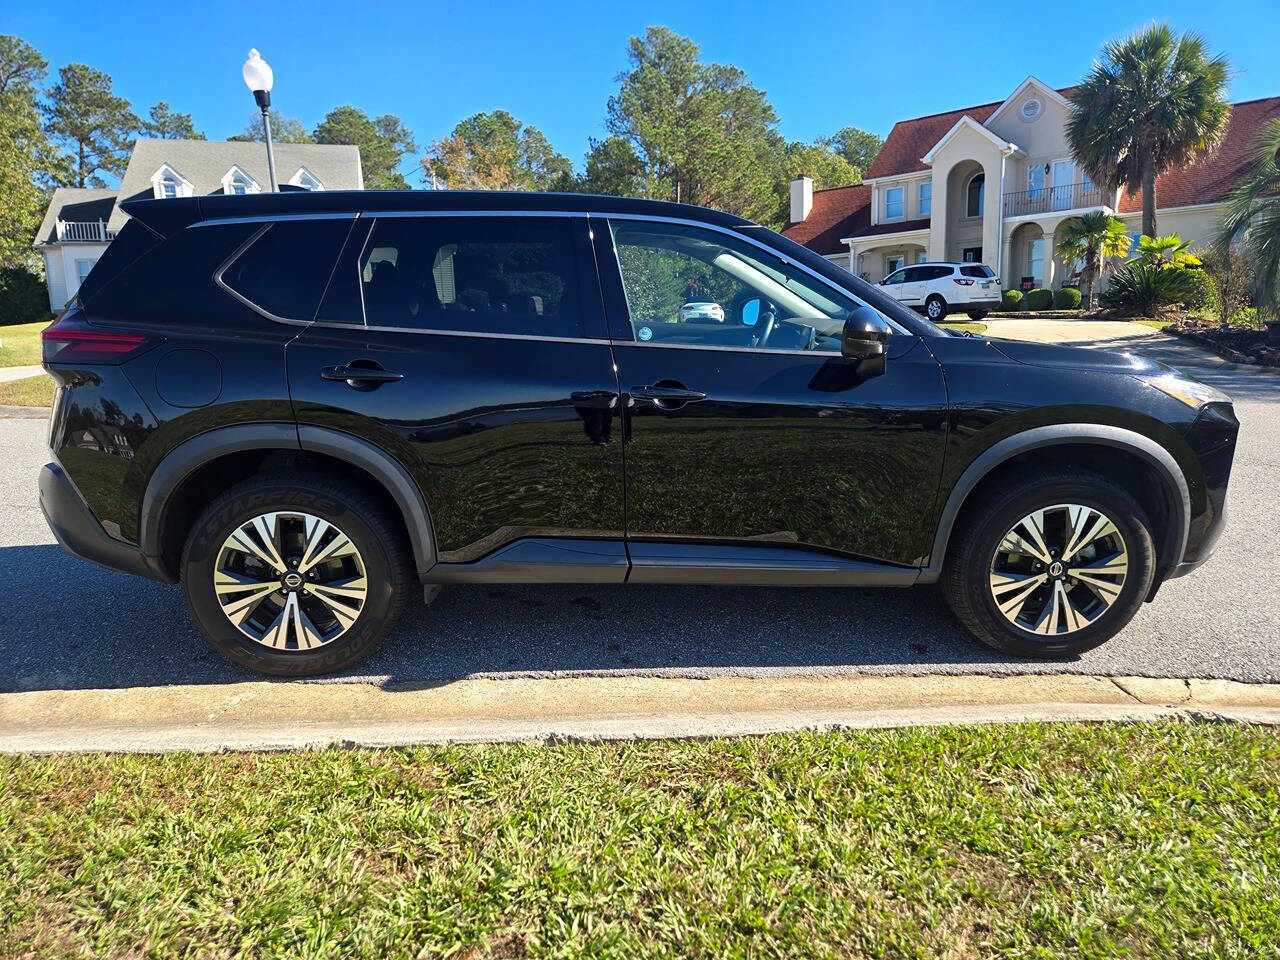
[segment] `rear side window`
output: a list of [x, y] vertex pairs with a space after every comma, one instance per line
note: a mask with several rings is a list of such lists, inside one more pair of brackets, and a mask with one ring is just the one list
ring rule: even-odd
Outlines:
[[971, 266], [961, 266], [960, 271], [963, 276], [978, 279], [989, 279], [995, 276], [990, 267], [983, 265], [973, 265]]
[[263, 311], [280, 318], [309, 321], [314, 318], [340, 251], [353, 223], [351, 219], [305, 219], [272, 223], [222, 274], [222, 280], [230, 288]]
[[161, 237], [138, 222], [129, 219], [95, 264], [88, 277], [84, 279], [79, 288], [79, 297], [86, 303], [111, 279], [161, 242]]
[[379, 218], [355, 266], [367, 325], [396, 328], [577, 338], [596, 334], [599, 308], [593, 309], [587, 290], [597, 290], [587, 268], [585, 241], [574, 233], [582, 226], [570, 218], [485, 217]]
[[924, 273], [923, 279], [930, 280], [941, 279], [952, 275], [952, 268], [944, 266], [933, 266], [929, 267], [924, 267], [920, 268]]

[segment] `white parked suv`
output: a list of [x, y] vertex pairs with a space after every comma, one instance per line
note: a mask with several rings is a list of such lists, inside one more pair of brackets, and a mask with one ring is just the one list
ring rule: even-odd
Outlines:
[[921, 263], [899, 269], [883, 279], [880, 284], [891, 297], [923, 313], [932, 321], [941, 321], [950, 313], [967, 313], [972, 320], [980, 320], [1001, 303], [1000, 280], [987, 265], [979, 263]]

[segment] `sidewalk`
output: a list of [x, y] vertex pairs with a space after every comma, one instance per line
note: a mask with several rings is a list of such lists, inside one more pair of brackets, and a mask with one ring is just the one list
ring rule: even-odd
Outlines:
[[34, 365], [11, 367], [0, 367], [0, 383], [9, 382], [44, 374], [45, 372], [42, 365]]
[[1026, 721], [1130, 721], [1193, 716], [1280, 725], [1280, 684], [1088, 676], [820, 676], [754, 679], [724, 676], [707, 680], [616, 675], [566, 678], [469, 679], [437, 686], [263, 682], [101, 690], [27, 692], [0, 695], [0, 753], [141, 752], [308, 749], [332, 745], [374, 747], [425, 743], [590, 740], [740, 736], [789, 731]]

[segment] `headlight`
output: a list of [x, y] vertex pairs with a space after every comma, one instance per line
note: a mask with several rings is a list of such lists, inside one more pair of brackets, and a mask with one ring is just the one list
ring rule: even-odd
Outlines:
[[1216, 388], [1175, 373], [1169, 373], [1156, 376], [1140, 376], [1136, 378], [1191, 407], [1198, 408], [1206, 403], [1217, 402], [1230, 402], [1230, 397]]

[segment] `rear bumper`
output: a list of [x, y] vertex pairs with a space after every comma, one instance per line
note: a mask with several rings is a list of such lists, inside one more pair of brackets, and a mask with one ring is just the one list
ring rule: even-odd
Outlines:
[[62, 548], [72, 555], [110, 569], [167, 582], [176, 582], [159, 565], [146, 556], [138, 546], [112, 538], [93, 515], [59, 464], [51, 463], [42, 468], [39, 478], [39, 495], [40, 507], [51, 530]]
[[948, 304], [952, 309], [961, 312], [972, 310], [984, 310], [991, 311], [997, 309], [1001, 304], [1001, 300], [999, 296], [994, 298], [978, 299], [962, 302], [958, 301]]

